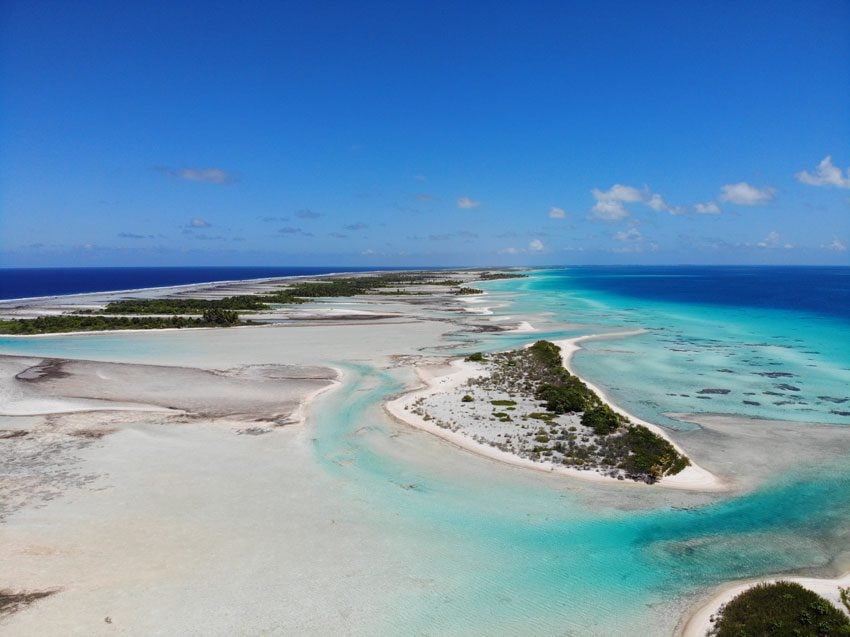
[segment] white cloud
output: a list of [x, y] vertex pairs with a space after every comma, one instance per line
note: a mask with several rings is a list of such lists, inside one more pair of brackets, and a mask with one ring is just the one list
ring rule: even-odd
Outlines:
[[627, 217], [631, 214], [624, 208], [622, 202], [615, 200], [598, 200], [596, 204], [592, 207], [591, 216], [602, 221], [617, 221]]
[[670, 210], [669, 207], [660, 195], [656, 193], [651, 196], [647, 202], [650, 207], [657, 212]]
[[695, 211], [700, 214], [720, 214], [721, 210], [717, 204], [713, 200], [705, 203], [698, 203], [694, 205]]
[[815, 174], [810, 173], [807, 171], [801, 171], [795, 175], [798, 180], [803, 183], [814, 186], [834, 186], [842, 188], [850, 188], [850, 167], [845, 178], [841, 170], [833, 164], [831, 156], [826, 156], [818, 165]]
[[508, 247], [499, 250], [498, 253], [501, 254], [515, 255], [520, 253], [522, 251], [515, 247]]
[[720, 200], [734, 204], [741, 205], [757, 205], [765, 203], [773, 199], [775, 193], [774, 189], [769, 187], [759, 188], [752, 186], [744, 181], [738, 183], [725, 185], [721, 187], [721, 191]]
[[236, 181], [236, 177], [234, 174], [219, 168], [173, 168], [167, 167], [157, 167], [156, 169], [164, 173], [183, 180], [197, 182], [202, 182], [216, 184], [228, 184]]
[[479, 206], [481, 202], [472, 199], [466, 196], [464, 196], [457, 199], [457, 207], [464, 209], [470, 209], [475, 208]]
[[778, 247], [781, 241], [781, 235], [776, 231], [771, 231], [764, 239], [756, 244], [758, 247], [765, 248], [773, 248]]
[[561, 219], [565, 218], [566, 214], [564, 210], [560, 208], [556, 207], [551, 207], [548, 214], [549, 217], [555, 219]]
[[196, 228], [203, 228], [212, 227], [210, 223], [204, 219], [199, 217], [195, 217], [189, 222], [189, 227]]
[[826, 250], [834, 251], [839, 252], [846, 252], [848, 249], [845, 243], [838, 238], [834, 238], [830, 243], [822, 245], [821, 247]]
[[643, 203], [657, 212], [667, 212], [674, 215], [683, 214], [686, 208], [669, 205], [660, 194], [651, 192], [647, 187], [641, 190], [633, 187], [620, 184], [616, 184], [606, 191], [593, 189], [592, 194], [596, 201], [591, 211], [591, 217], [597, 219], [605, 221], [617, 221], [627, 217], [631, 214], [624, 204], [633, 203]]
[[644, 194], [636, 188], [619, 184], [616, 184], [607, 191], [601, 191], [598, 189], [593, 189], [592, 194], [598, 201], [607, 200], [614, 200], [624, 202], [636, 202], [644, 200]]
[[626, 242], [635, 241], [639, 241], [643, 239], [642, 234], [635, 228], [630, 228], [626, 231], [621, 231], [616, 233], [613, 238], [619, 241]]
[[533, 239], [529, 244], [529, 249], [533, 252], [542, 252], [545, 248], [544, 244], [538, 239]]

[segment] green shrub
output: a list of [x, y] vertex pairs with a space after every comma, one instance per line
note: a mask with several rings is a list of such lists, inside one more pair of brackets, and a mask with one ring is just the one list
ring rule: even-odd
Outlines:
[[592, 428], [595, 434], [604, 436], [612, 433], [618, 429], [626, 420], [606, 405], [603, 404], [586, 410], [583, 414], [581, 420], [582, 425], [588, 427]]
[[473, 396], [472, 396], [468, 394], [462, 397], [461, 401], [465, 403], [473, 402], [474, 400]]
[[740, 594], [722, 607], [718, 619], [709, 634], [715, 637], [730, 637], [767, 635], [781, 637], [812, 637], [850, 635], [850, 619], [827, 600], [797, 583], [781, 581], [779, 582], [758, 584]]

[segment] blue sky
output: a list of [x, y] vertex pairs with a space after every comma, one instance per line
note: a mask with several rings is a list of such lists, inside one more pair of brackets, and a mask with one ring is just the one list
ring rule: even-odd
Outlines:
[[0, 265], [406, 265], [648, 263], [850, 263], [850, 2], [405, 2], [52, 2], [5, 0], [0, 15]]

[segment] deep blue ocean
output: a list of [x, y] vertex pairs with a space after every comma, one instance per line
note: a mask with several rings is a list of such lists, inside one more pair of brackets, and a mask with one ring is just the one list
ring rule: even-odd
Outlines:
[[404, 268], [361, 268], [349, 266], [327, 267], [259, 266], [225, 267], [113, 267], [65, 268], [0, 268], [0, 299], [10, 299], [159, 287], [223, 281], [324, 274], [339, 272], [356, 272], [398, 269]]
[[804, 267], [760, 266], [711, 267], [701, 266], [664, 266], [622, 267], [581, 267], [568, 269], [571, 286], [639, 299], [680, 303], [691, 303], [722, 306], [794, 310], [850, 319], [850, 266], [841, 267], [809, 266]]

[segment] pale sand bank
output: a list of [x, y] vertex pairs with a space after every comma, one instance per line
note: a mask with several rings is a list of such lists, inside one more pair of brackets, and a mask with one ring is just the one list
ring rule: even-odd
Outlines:
[[680, 637], [704, 637], [713, 626], [712, 617], [716, 615], [722, 605], [728, 602], [741, 593], [759, 583], [772, 583], [778, 581], [788, 581], [797, 583], [829, 600], [840, 610], [847, 612], [840, 599], [839, 587], [844, 588], [850, 587], [850, 571], [839, 578], [828, 579], [805, 577], [781, 577], [765, 578], [729, 585], [716, 594], [706, 603], [691, 615], [679, 631]]
[[530, 322], [526, 321], [521, 321], [513, 328], [505, 331], [511, 333], [525, 333], [534, 332], [538, 331]]
[[0, 356], [0, 415], [15, 416], [103, 411], [136, 411], [187, 414], [197, 418], [224, 419], [249, 423], [280, 425], [300, 422], [303, 418], [303, 405], [311, 396], [335, 383], [339, 372], [327, 367], [302, 367], [287, 365], [254, 365], [214, 371], [179, 367], [72, 360], [46, 359]]

